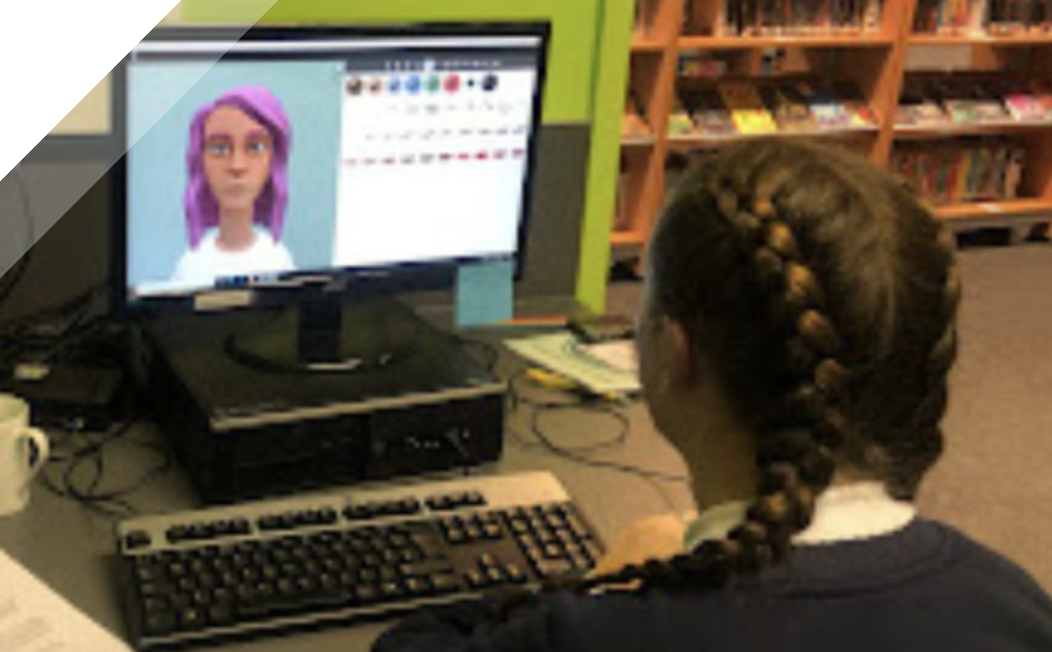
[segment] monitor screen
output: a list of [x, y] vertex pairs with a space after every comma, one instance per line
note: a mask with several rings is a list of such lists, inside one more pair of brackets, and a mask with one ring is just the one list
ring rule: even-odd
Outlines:
[[396, 269], [402, 267], [516, 257], [524, 237], [534, 136], [538, 124], [546, 39], [543, 25], [503, 26], [496, 28], [307, 29], [251, 30], [235, 43], [220, 31], [155, 32], [133, 49], [124, 66], [123, 105], [128, 148], [124, 172], [123, 294], [131, 305], [142, 299], [189, 296], [218, 288], [267, 286], [318, 275]]

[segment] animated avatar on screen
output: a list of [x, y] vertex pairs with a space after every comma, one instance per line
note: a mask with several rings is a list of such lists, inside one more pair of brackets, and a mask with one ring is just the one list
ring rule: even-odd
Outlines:
[[173, 280], [210, 283], [217, 277], [290, 271], [295, 268], [291, 255], [281, 241], [288, 196], [288, 164], [291, 145], [291, 124], [281, 103], [268, 89], [258, 86], [245, 86], [230, 90], [214, 101], [199, 108], [191, 122], [187, 159], [189, 178], [185, 196], [186, 223], [188, 230], [189, 248], [178, 261]]

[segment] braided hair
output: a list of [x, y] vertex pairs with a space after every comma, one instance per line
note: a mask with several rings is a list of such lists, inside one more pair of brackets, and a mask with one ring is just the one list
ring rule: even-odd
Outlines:
[[956, 354], [956, 310], [960, 294], [952, 237], [892, 176], [843, 151], [815, 145], [759, 140], [723, 148], [684, 177], [656, 228], [650, 250], [653, 297], [649, 309], [682, 324], [692, 344], [705, 350], [739, 415], [756, 439], [759, 487], [743, 521], [723, 539], [706, 541], [694, 550], [667, 560], [652, 560], [608, 574], [553, 586], [580, 592], [603, 586], [633, 584], [643, 589], [692, 590], [721, 587], [735, 579], [756, 574], [787, 556], [792, 536], [810, 524], [817, 496], [828, 487], [837, 468], [884, 483], [892, 497], [913, 498], [922, 477], [942, 452], [940, 422], [947, 405], [947, 375]]

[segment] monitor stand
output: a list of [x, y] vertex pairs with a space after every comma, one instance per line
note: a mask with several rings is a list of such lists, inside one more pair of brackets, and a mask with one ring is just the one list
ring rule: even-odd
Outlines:
[[230, 334], [223, 343], [226, 353], [238, 363], [269, 372], [304, 373], [342, 373], [365, 372], [395, 365], [414, 354], [414, 341], [419, 338], [419, 321], [413, 318], [409, 309], [390, 297], [345, 299], [340, 293], [328, 292], [320, 288], [306, 287], [298, 295], [298, 303], [255, 327]]

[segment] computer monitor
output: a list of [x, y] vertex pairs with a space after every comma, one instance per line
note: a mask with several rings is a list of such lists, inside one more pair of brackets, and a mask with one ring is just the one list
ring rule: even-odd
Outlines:
[[300, 27], [237, 30], [226, 28], [156, 29], [128, 55], [116, 86], [129, 148], [118, 176], [116, 282], [123, 307], [133, 310], [156, 304], [226, 305], [224, 296], [243, 297], [268, 290], [294, 301], [333, 281], [348, 289], [448, 285], [458, 264], [507, 259], [522, 267], [536, 137], [539, 126], [549, 27], [546, 23], [342, 28]]

